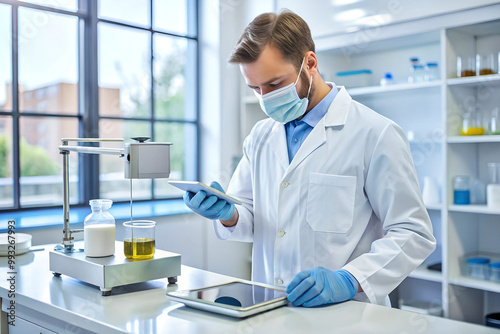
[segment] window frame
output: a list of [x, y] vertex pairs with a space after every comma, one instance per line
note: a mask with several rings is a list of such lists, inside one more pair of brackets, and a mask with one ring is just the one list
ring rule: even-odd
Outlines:
[[[154, 29], [153, 0], [149, 0], [149, 13], [150, 23], [148, 27], [98, 17], [98, 0], [78, 0], [78, 10], [74, 11], [14, 0], [0, 0], [0, 4], [5, 4], [11, 7], [11, 42], [12, 84], [11, 88], [12, 110], [0, 110], [0, 116], [7, 116], [12, 118], [12, 169], [13, 191], [13, 205], [9, 207], [1, 207], [0, 212], [7, 212], [58, 207], [63, 204], [52, 205], [46, 204], [35, 206], [21, 206], [20, 161], [20, 119], [26, 117], [41, 117], [72, 118], [78, 120], [78, 132], [80, 137], [98, 137], [99, 131], [99, 121], [103, 119], [122, 120], [139, 120], [149, 122], [152, 137], [155, 138], [155, 124], [162, 123], [170, 124], [174, 123], [191, 124], [195, 127], [196, 136], [194, 152], [195, 159], [194, 174], [198, 179], [200, 171], [199, 153], [200, 141], [200, 126], [199, 122], [200, 114], [200, 89], [199, 78], [200, 66], [199, 55], [200, 51], [199, 40], [199, 11], [198, 0], [187, 0], [187, 5], [192, 7], [192, 17], [188, 17], [188, 22], [194, 22], [194, 34], [189, 35], [190, 28], [185, 35]], [[54, 112], [19, 111], [19, 45], [18, 41], [19, 25], [18, 12], [20, 7], [41, 10], [46, 12], [66, 15], [78, 18], [78, 61], [78, 113], [73, 115]], [[106, 116], [99, 115], [99, 105], [98, 26], [101, 22], [107, 24], [148, 31], [150, 35], [150, 116], [145, 118]], [[196, 49], [194, 53], [195, 89], [194, 120], [182, 119], [157, 118], [155, 114], [154, 55], [154, 39], [156, 34], [194, 41]], [[99, 155], [87, 154], [79, 154], [78, 183], [78, 203], [71, 206], [86, 206], [90, 199], [99, 197]], [[151, 183], [151, 198], [139, 201], [178, 200], [181, 196], [165, 198], [155, 196], [154, 179]]]

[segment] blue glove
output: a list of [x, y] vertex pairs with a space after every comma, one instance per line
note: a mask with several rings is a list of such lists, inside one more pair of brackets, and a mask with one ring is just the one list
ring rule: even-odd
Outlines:
[[[207, 196], [206, 192], [199, 190], [196, 194], [188, 191], [184, 193], [183, 198], [186, 205], [194, 212], [206, 218], [214, 220], [218, 219], [221, 220], [229, 220], [233, 216], [235, 209], [234, 204], [230, 204], [226, 201], [215, 196], [216, 195]], [[223, 189], [215, 180], [210, 186], [224, 193], [226, 192]]]
[[311, 307], [325, 304], [342, 302], [353, 298], [357, 292], [359, 284], [355, 278], [347, 270], [331, 271], [322, 267], [315, 268], [298, 273], [287, 287], [288, 299], [294, 306], [298, 306]]

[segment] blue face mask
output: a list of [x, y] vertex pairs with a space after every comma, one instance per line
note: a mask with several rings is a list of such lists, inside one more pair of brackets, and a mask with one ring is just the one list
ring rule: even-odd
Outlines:
[[303, 60], [296, 82], [263, 95], [261, 95], [254, 91], [256, 95], [259, 99], [262, 110], [271, 118], [278, 122], [287, 123], [304, 115], [308, 105], [308, 98], [312, 83], [312, 77], [311, 75], [310, 86], [308, 92], [307, 97], [300, 99], [296, 89], [296, 84], [299, 79], [304, 62]]

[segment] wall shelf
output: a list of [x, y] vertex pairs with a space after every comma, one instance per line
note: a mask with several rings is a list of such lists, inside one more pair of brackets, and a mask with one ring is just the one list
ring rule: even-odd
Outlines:
[[489, 208], [485, 205], [449, 205], [448, 210], [452, 212], [473, 213], [483, 214], [500, 215], [500, 209], [493, 209]]
[[482, 135], [480, 136], [451, 136], [447, 138], [447, 143], [452, 144], [457, 144], [478, 143], [500, 143], [500, 135]]
[[441, 272], [431, 270], [427, 269], [427, 264], [425, 263], [418, 267], [411, 273], [410, 273], [409, 277], [419, 279], [441, 283], [443, 280], [443, 276]]
[[449, 279], [449, 283], [460, 286], [465, 287], [472, 288], [485, 291], [500, 293], [500, 283], [498, 282], [491, 281], [478, 279], [470, 278], [463, 276], [458, 277]]
[[369, 86], [363, 87], [347, 88], [347, 90], [352, 97], [359, 96], [375, 94], [379, 94], [397, 92], [401, 91], [416, 90], [431, 88], [435, 88], [440, 87], [442, 81], [430, 81], [432, 82], [410, 83], [398, 83], [390, 85], [384, 86]]
[[438, 211], [442, 210], [442, 204], [427, 204], [426, 206], [427, 210]]
[[447, 85], [452, 86], [465, 86], [474, 87], [479, 85], [492, 86], [496, 86], [500, 85], [500, 74], [491, 74], [493, 75], [476, 76], [457, 78], [451, 78], [446, 80]]

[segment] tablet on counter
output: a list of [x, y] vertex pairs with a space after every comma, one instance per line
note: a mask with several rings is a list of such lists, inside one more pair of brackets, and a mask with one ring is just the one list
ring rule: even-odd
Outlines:
[[223, 284], [199, 289], [166, 292], [169, 299], [183, 303], [189, 307], [239, 318], [242, 318], [283, 306], [288, 304], [287, 296], [286, 292], [266, 285], [253, 282], [252, 283], [238, 282], [232, 282]]
[[242, 204], [239, 200], [203, 183], [195, 181], [179, 181], [169, 180], [168, 183], [182, 190], [191, 192], [196, 193], [201, 190], [205, 191], [209, 195], [214, 195], [220, 199], [225, 199], [228, 203], [241, 205]]

